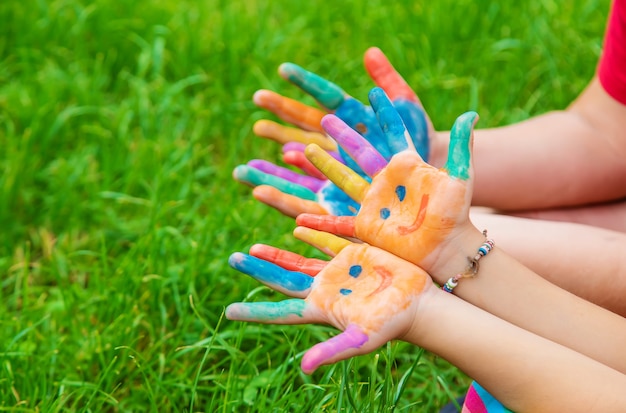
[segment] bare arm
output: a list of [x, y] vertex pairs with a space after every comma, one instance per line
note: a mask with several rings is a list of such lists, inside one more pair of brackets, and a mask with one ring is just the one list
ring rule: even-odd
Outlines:
[[[623, 181], [626, 171], [626, 106], [620, 104], [607, 95], [595, 77], [584, 92], [566, 110], [552, 112], [509, 126], [475, 131], [474, 155], [476, 174], [473, 203], [503, 210], [525, 210], [563, 207], [610, 201], [626, 197], [626, 186]], [[432, 163], [436, 166], [441, 166], [447, 157], [448, 133], [438, 133], [432, 144]]]
[[509, 408], [517, 412], [598, 412], [621, 411], [626, 410], [626, 376], [579, 353], [521, 329], [444, 292], [432, 289], [422, 295], [419, 311], [411, 329], [404, 339], [440, 355], [464, 371], [484, 387], [495, 397]]
[[626, 198], [625, 200], [577, 207], [557, 209], [550, 209], [527, 211], [511, 212], [510, 214], [515, 216], [545, 220], [571, 222], [603, 228], [626, 233]]
[[[623, 373], [626, 373], [626, 358], [623, 351], [626, 346], [626, 319], [601, 307], [595, 305], [562, 289], [547, 281], [508, 255], [502, 246], [497, 244], [496, 248], [480, 261], [480, 269], [476, 278], [461, 280], [454, 292], [456, 296], [488, 312], [521, 328], [574, 350]], [[443, 284], [448, 278], [464, 268], [468, 264], [465, 257], [474, 255], [477, 247], [484, 241], [483, 235], [475, 228], [457, 237], [428, 271], [438, 283]], [[586, 279], [591, 279], [595, 274], [584, 274]]]
[[623, 296], [626, 289], [626, 233], [617, 232], [595, 227], [565, 222], [542, 221], [492, 214], [481, 208], [476, 208], [471, 211], [471, 220], [479, 228], [487, 228], [491, 237], [497, 240], [499, 246], [525, 265], [552, 283], [578, 296], [626, 317], [626, 301]]

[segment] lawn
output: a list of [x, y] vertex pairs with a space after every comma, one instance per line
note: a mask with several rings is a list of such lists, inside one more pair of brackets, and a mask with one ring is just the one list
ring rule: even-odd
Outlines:
[[359, 1], [161, 0], [1, 0], [0, 11], [0, 411], [35, 412], [87, 411], [231, 412], [433, 412], [463, 392], [470, 380], [441, 358], [404, 343], [394, 342], [369, 355], [322, 368], [310, 377], [300, 372], [299, 363], [304, 350], [336, 333], [326, 326], [266, 326], [227, 321], [222, 312], [233, 301], [280, 300], [281, 296], [227, 266], [228, 255], [261, 242], [320, 257], [319, 253], [291, 237], [294, 221], [253, 200], [249, 189], [231, 180], [232, 169], [252, 158], [281, 159], [278, 145], [252, 135], [252, 122], [272, 115], [255, 107], [250, 98], [258, 88], [267, 88], [313, 104], [312, 100], [276, 75], [278, 64], [291, 60], [336, 82], [352, 95], [364, 101], [372, 84], [362, 67], [362, 53], [370, 46], [379, 46], [419, 94], [437, 128], [446, 130], [460, 113], [474, 109], [482, 116], [478, 128], [502, 125], [568, 105], [592, 76], [601, 47], [609, 0], [539, 0], [526, 2], [454, 1]]

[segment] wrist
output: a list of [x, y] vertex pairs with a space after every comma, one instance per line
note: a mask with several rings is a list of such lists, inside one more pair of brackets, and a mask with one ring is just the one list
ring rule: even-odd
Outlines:
[[428, 260], [429, 262], [424, 268], [431, 276], [436, 283], [442, 285], [452, 277], [467, 270], [471, 259], [475, 257], [479, 248], [485, 242], [486, 236], [469, 222], [466, 226], [459, 228], [454, 236], [444, 243], [442, 243], [436, 254]]

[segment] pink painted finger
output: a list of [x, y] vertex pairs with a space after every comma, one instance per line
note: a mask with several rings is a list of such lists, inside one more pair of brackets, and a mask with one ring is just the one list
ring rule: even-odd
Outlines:
[[249, 254], [253, 256], [273, 263], [287, 270], [294, 271], [298, 271], [313, 276], [317, 275], [328, 263], [327, 261], [313, 258], [307, 258], [292, 252], [273, 247], [268, 245], [260, 244], [255, 244], [250, 249]]
[[295, 196], [286, 194], [271, 186], [267, 185], [262, 185], [255, 187], [252, 193], [255, 199], [278, 210], [286, 216], [295, 217], [303, 213], [319, 214], [321, 215], [328, 214], [328, 211], [317, 202], [303, 199]]
[[289, 169], [281, 167], [267, 161], [259, 159], [248, 161], [248, 165], [256, 169], [266, 173], [286, 180], [305, 187], [314, 192], [318, 192], [325, 183], [327, 181], [305, 175], [299, 174]]
[[350, 237], [355, 237], [355, 216], [349, 216], [317, 215], [317, 214], [304, 213], [296, 216], [296, 224], [299, 226], [305, 227], [334, 234], [339, 236]]
[[376, 84], [383, 89], [392, 101], [398, 99], [405, 99], [415, 103], [421, 106], [421, 102], [413, 90], [399, 73], [395, 69], [382, 51], [379, 48], [373, 47], [366, 51], [364, 58], [364, 64], [367, 71]]
[[304, 373], [311, 374], [320, 366], [334, 363], [363, 353], [361, 349], [368, 341], [369, 337], [357, 326], [350, 324], [345, 331], [334, 337], [324, 342], [317, 344], [307, 351], [303, 357], [301, 367]]
[[333, 137], [338, 143], [361, 168], [368, 176], [373, 177], [387, 165], [387, 161], [368, 141], [339, 118], [333, 114], [324, 116], [321, 122], [323, 127], [329, 135]]
[[288, 142], [283, 145], [282, 150], [283, 153], [291, 151], [297, 151], [304, 152], [305, 147], [306, 148], [307, 144], [302, 143], [298, 142]]
[[291, 165], [300, 169], [309, 176], [314, 177], [318, 179], [325, 180], [327, 179], [325, 175], [321, 172], [308, 160], [303, 152], [297, 151], [288, 151], [283, 154], [283, 160], [286, 164]]

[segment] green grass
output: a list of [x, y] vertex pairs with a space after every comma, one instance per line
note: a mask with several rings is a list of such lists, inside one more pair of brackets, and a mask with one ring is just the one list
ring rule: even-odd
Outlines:
[[363, 100], [372, 85], [362, 69], [362, 54], [369, 45], [381, 47], [422, 98], [437, 128], [449, 128], [457, 115], [472, 108], [481, 114], [480, 128], [504, 124], [567, 105], [591, 78], [600, 49], [609, 0], [536, 1], [524, 3], [480, 1], [349, 1], [320, 2], [236, 0], [232, 1], [2, 0], [0, 10], [0, 411], [57, 412], [61, 411], [346, 412], [433, 412], [465, 389], [469, 380], [447, 362], [404, 343], [391, 343], [374, 354], [322, 368], [311, 377], [300, 373], [299, 360], [304, 350], [335, 332], [324, 326], [264, 326], [230, 322], [222, 317], [225, 305], [240, 300], [277, 300], [281, 297], [227, 266], [227, 257], [259, 241], [309, 254], [315, 253], [292, 238], [293, 221], [252, 200], [249, 189], [232, 182], [231, 169], [255, 156], [277, 161], [280, 148], [251, 134], [252, 121], [271, 116], [250, 103], [254, 90], [267, 87], [300, 99], [306, 97], [277, 77], [276, 68], [283, 61], [294, 61], [339, 83], [351, 94]]

